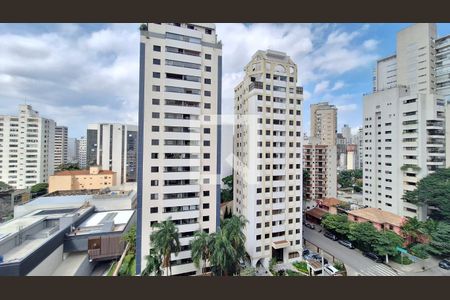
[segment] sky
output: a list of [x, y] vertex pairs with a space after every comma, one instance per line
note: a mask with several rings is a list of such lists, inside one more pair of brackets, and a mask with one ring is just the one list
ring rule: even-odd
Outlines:
[[[85, 136], [87, 123], [114, 122], [137, 124], [138, 106], [139, 24], [0, 24], [0, 114], [18, 114], [18, 104], [28, 103], [43, 116], [69, 127], [69, 137]], [[309, 133], [310, 120], [309, 106], [314, 103], [326, 101], [338, 107], [338, 131], [347, 123], [355, 132], [362, 122], [362, 95], [372, 91], [372, 71], [376, 60], [395, 53], [396, 33], [411, 24], [318, 24], [262, 24], [216, 23], [218, 37], [223, 43], [223, 102], [222, 113], [233, 114], [234, 87], [243, 79], [243, 69], [256, 51], [270, 49], [286, 52], [298, 66], [299, 85], [304, 86], [303, 131]], [[438, 24], [438, 36], [450, 34], [450, 24]], [[224, 138], [230, 138], [230, 132], [226, 132]]]

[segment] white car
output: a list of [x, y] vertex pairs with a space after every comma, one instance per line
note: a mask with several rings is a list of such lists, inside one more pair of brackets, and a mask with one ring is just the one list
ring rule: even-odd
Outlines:
[[330, 276], [334, 276], [338, 273], [340, 273], [338, 272], [340, 271], [331, 265], [326, 265], [324, 269]]

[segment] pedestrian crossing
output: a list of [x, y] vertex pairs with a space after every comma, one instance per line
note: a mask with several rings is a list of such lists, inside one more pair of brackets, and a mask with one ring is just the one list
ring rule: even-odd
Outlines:
[[383, 264], [376, 264], [378, 265], [371, 266], [361, 270], [359, 270], [360, 275], [363, 276], [402, 276], [404, 272], [399, 271], [395, 271], [391, 268]]

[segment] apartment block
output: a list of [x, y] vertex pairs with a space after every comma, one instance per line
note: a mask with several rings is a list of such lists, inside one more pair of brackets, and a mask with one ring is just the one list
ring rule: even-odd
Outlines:
[[87, 162], [89, 166], [96, 165], [101, 166], [103, 170], [109, 170], [114, 171], [117, 175], [118, 184], [122, 184], [126, 182], [135, 182], [137, 177], [137, 147], [138, 133], [137, 126], [133, 125], [102, 123], [97, 124], [89, 124], [87, 131]]
[[87, 167], [88, 166], [87, 161], [87, 138], [85, 137], [81, 137], [78, 141], [78, 145], [77, 143], [78, 149], [77, 148], [78, 156], [78, 162], [79, 168], [83, 169]]
[[55, 142], [54, 163], [54, 169], [57, 170], [62, 164], [66, 164], [68, 161], [68, 128], [65, 126], [56, 126], [55, 129]]
[[[381, 85], [374, 87], [375, 93], [364, 96], [364, 121], [363, 125], [364, 141], [363, 198], [364, 204], [394, 213], [403, 216], [425, 219], [427, 215], [427, 207], [418, 207], [401, 199], [405, 191], [415, 189], [418, 181], [429, 174], [445, 166], [445, 101], [436, 91], [436, 81], [435, 70], [436, 54], [435, 50], [436, 24], [416, 24], [401, 31], [397, 34], [397, 54], [390, 58], [392, 64], [395, 58], [396, 64], [395, 72], [391, 71], [389, 76], [395, 75], [396, 81], [391, 77], [389, 85]], [[377, 82], [388, 82], [387, 72], [376, 73]]]
[[26, 188], [38, 183], [48, 182], [48, 176], [53, 175], [54, 171], [55, 133], [55, 121], [41, 117], [38, 112], [33, 110], [30, 105], [19, 105], [19, 116], [0, 116], [0, 180], [11, 186], [20, 189]]
[[153, 224], [170, 219], [177, 225], [180, 235], [181, 251], [177, 256], [171, 255], [172, 275], [194, 275], [202, 272], [193, 265], [189, 244], [196, 232], [201, 231], [214, 233], [219, 225], [220, 193], [220, 160], [221, 138], [220, 124], [221, 104], [222, 45], [217, 36], [214, 24], [196, 23], [147, 23], [141, 27], [140, 38], [140, 82], [138, 180], [137, 273], [146, 266], [146, 258], [150, 250], [150, 237]]
[[299, 259], [302, 248], [302, 121], [303, 88], [297, 85], [298, 68], [289, 56], [282, 52], [269, 50], [256, 52], [249, 63], [244, 67], [245, 77], [235, 89], [235, 105], [234, 186], [234, 214], [243, 215], [249, 222], [245, 228], [246, 248], [253, 266], [260, 264], [267, 266], [272, 258], [285, 262]]
[[68, 152], [67, 150], [68, 155], [67, 162], [70, 163], [78, 163], [79, 159], [78, 155], [79, 141], [78, 139], [74, 138], [68, 138], [68, 148], [67, 146]]
[[70, 170], [58, 172], [55, 174], [49, 177], [49, 183], [48, 192], [51, 193], [57, 191], [91, 190], [94, 189], [104, 189], [116, 185], [116, 173], [112, 171], [108, 170], [103, 170], [98, 166], [92, 166], [87, 170]]

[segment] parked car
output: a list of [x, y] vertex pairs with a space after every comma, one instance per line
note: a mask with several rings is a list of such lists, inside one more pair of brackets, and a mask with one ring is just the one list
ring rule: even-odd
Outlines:
[[339, 270], [335, 268], [335, 267], [331, 265], [327, 265], [326, 267], [325, 265], [324, 271], [328, 273], [328, 274], [332, 276], [336, 275], [339, 271]]
[[446, 270], [450, 270], [450, 259], [445, 259], [439, 262], [439, 267], [440, 267]]
[[309, 228], [311, 229], [315, 229], [315, 225], [311, 223], [305, 222], [305, 224], [304, 225]]
[[330, 232], [326, 232], [325, 231], [324, 236], [333, 240], [336, 241], [338, 240], [337, 236], [333, 234]]
[[350, 241], [346, 240], [339, 240], [338, 243], [350, 249], [354, 249], [354, 247]]
[[363, 255], [374, 261], [378, 263], [382, 263], [383, 262], [383, 258], [376, 254], [371, 252], [363, 252]]
[[[315, 260], [319, 262], [322, 262], [322, 258], [319, 254], [315, 254], [311, 256], [311, 259]], [[328, 265], [328, 260], [325, 258], [323, 258], [324, 262], [324, 265]]]
[[303, 256], [304, 257], [312, 253], [309, 249], [304, 249], [302, 254]]

